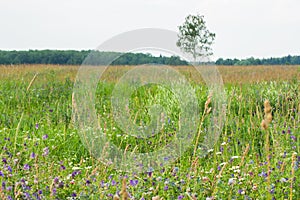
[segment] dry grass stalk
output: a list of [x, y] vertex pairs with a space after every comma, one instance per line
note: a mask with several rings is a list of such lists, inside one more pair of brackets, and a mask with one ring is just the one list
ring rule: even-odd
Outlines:
[[122, 182], [122, 188], [120, 193], [121, 197], [122, 200], [128, 200], [129, 198], [129, 196], [127, 190], [126, 178], [124, 178]]
[[266, 100], [264, 103], [264, 112], [265, 116], [263, 120], [262, 121], [261, 126], [263, 130], [269, 129], [268, 128], [268, 127], [272, 120], [272, 113], [271, 109], [272, 110], [269, 100]]
[[2, 187], [0, 187], [0, 198], [4, 200], [5, 198], [6, 200], [5, 195], [2, 190]]
[[249, 151], [250, 147], [250, 146], [248, 143], [241, 159], [240, 166], [239, 164], [240, 168], [244, 163], [244, 160]]
[[211, 112], [211, 107], [208, 106], [211, 104], [212, 94], [210, 93], [206, 100], [203, 114], [201, 118], [199, 130], [197, 136], [195, 145], [193, 155], [195, 157], [198, 146], [199, 141], [201, 133], [202, 125], [206, 116]]
[[113, 200], [119, 200], [120, 199], [118, 195], [116, 193], [113, 198]]
[[160, 200], [163, 199], [158, 196], [156, 196], [151, 198], [153, 199], [151, 200]]
[[[265, 100], [264, 105], [264, 113], [265, 115], [263, 120], [262, 121], [261, 125], [262, 129], [266, 131], [265, 148], [267, 163], [268, 172], [267, 173], [267, 180], [268, 186], [270, 189], [271, 183], [271, 179], [270, 175], [271, 171], [270, 156], [270, 147], [269, 134], [268, 127], [272, 120], [272, 109], [269, 100]], [[269, 192], [268, 194], [268, 199], [271, 199]]]

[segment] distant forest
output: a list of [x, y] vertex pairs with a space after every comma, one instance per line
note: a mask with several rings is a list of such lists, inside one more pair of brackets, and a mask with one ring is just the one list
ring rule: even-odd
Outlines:
[[[103, 64], [118, 65], [128, 65], [151, 64], [178, 65], [188, 65], [188, 62], [181, 59], [177, 56], [165, 57], [167, 56], [154, 56], [150, 54], [138, 53], [128, 53], [106, 52], [102, 52], [90, 50], [77, 51], [73, 50], [40, 50], [18, 51], [0, 51], [0, 64], [4, 65], [17, 64], [45, 64], [68, 65], [81, 65], [88, 56], [88, 64], [94, 64], [99, 65]], [[252, 65], [300, 65], [300, 56], [293, 56], [289, 55], [285, 57], [277, 58], [257, 59], [252, 57], [245, 59], [226, 59], [220, 58], [213, 64], [220, 65], [245, 65], [243, 66]]]
[[162, 56], [155, 57], [150, 54], [138, 53], [127, 53], [107, 52], [103, 52], [88, 50], [81, 51], [69, 50], [30, 50], [28, 51], [0, 51], [0, 64], [6, 64], [4, 65], [15, 64], [44, 64], [67, 65], [81, 65], [84, 61], [86, 64], [97, 65], [128, 65], [151, 64], [178, 65], [189, 65], [186, 61], [180, 59], [179, 57], [175, 56], [168, 57]]

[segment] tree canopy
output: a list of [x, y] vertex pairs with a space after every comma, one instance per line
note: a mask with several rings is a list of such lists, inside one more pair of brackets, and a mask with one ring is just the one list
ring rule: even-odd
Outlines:
[[188, 54], [192, 55], [194, 63], [198, 59], [202, 59], [207, 56], [212, 55], [212, 51], [211, 46], [215, 38], [215, 33], [211, 33], [207, 28], [206, 26], [206, 22], [204, 20], [204, 16], [200, 15], [189, 15], [185, 18], [185, 22], [182, 25], [178, 27], [179, 29], [177, 45], [184, 52]]
[[92, 63], [100, 65], [103, 64], [107, 64], [107, 59], [110, 58], [118, 58], [112, 62], [111, 65], [128, 65], [151, 64], [155, 64], [178, 65], [187, 65], [188, 63], [175, 56], [168, 57], [162, 56], [155, 57], [150, 54], [138, 53], [129, 53], [107, 52], [103, 52], [88, 50], [83, 51], [65, 50], [66, 51], [58, 50], [31, 50], [27, 51], [0, 51], [0, 64], [7, 64], [5, 65], [13, 64], [45, 64], [68, 65], [81, 65], [84, 61], [87, 56], [93, 56], [94, 60], [89, 57], [89, 63], [92, 64]]

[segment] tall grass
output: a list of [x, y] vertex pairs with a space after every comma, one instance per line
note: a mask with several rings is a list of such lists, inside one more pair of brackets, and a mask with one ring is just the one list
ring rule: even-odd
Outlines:
[[[57, 66], [1, 66], [0, 93], [0, 195], [1, 199], [111, 199], [115, 198], [128, 199], [264, 199], [300, 199], [300, 180], [299, 134], [300, 114], [299, 75], [297, 67], [278, 68], [262, 67], [219, 67], [225, 80], [228, 99], [225, 125], [218, 141], [205, 157], [201, 156], [200, 148], [194, 146], [175, 162], [159, 171], [150, 171], [144, 174], [116, 172], [112, 166], [106, 166], [90, 155], [83, 145], [72, 122], [72, 98], [73, 82], [78, 66]], [[107, 72], [104, 80], [98, 84], [96, 110], [105, 133], [115, 144], [125, 151], [150, 152], [166, 144], [176, 135], [176, 113], [161, 133], [150, 139], [140, 141], [123, 133], [114, 122], [110, 105], [110, 98], [115, 82], [129, 67], [112, 67]], [[176, 101], [167, 98], [165, 90], [152, 85], [150, 88], [142, 87], [132, 96], [130, 110], [137, 123], [148, 119], [147, 113], [143, 113], [145, 106], [154, 103], [161, 103], [171, 112], [177, 113]], [[197, 83], [199, 79], [194, 77], [192, 69], [186, 67], [176, 67], [179, 71], [186, 75], [191, 81], [199, 101], [201, 116], [205, 113], [200, 131], [205, 132], [205, 127], [210, 114], [208, 110], [210, 106], [207, 102], [208, 91], [205, 85]], [[272, 111], [272, 123], [270, 120], [266, 131], [261, 128], [262, 119], [268, 119], [266, 111]], [[268, 98], [271, 110], [264, 110]], [[247, 72], [256, 72], [257, 76], [248, 77]], [[195, 138], [195, 143], [199, 143], [203, 138]]]

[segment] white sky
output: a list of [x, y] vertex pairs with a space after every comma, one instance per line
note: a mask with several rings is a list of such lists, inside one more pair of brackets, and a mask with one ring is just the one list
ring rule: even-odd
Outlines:
[[215, 57], [243, 58], [252, 56], [257, 57], [265, 57], [291, 55], [300, 55], [300, 0], [186, 0], [182, 1], [166, 0], [80, 0], [0, 0], [0, 49], [10, 50], [45, 49], [94, 49], [103, 42], [120, 33], [140, 28], [162, 28], [177, 31], [177, 27], [183, 23], [185, 17], [189, 14], [204, 14], [209, 30], [217, 34], [213, 48]]

